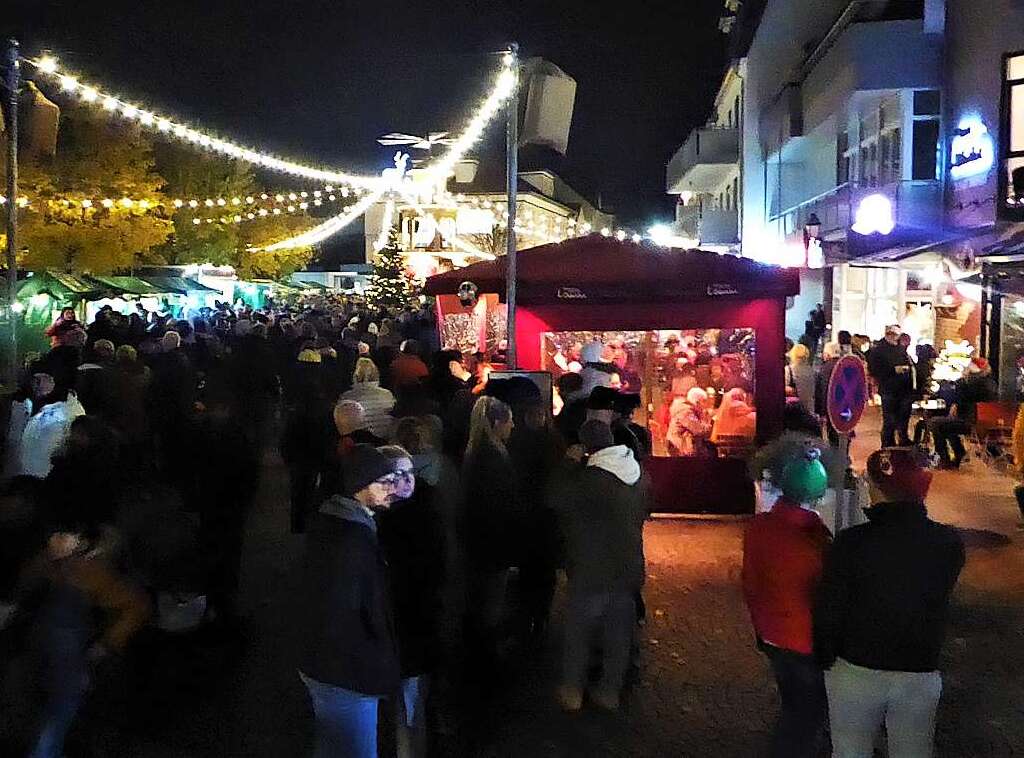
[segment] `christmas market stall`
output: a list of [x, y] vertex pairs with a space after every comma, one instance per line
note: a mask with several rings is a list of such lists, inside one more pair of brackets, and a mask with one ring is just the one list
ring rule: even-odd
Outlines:
[[[555, 379], [569, 371], [585, 376], [584, 392], [596, 381], [640, 395], [640, 407], [633, 418], [651, 431], [654, 453], [648, 465], [653, 481], [655, 509], [662, 512], [729, 514], [754, 512], [754, 491], [745, 464], [756, 443], [781, 431], [784, 406], [784, 319], [786, 298], [799, 293], [797, 270], [764, 265], [749, 259], [696, 250], [670, 250], [592, 235], [518, 252], [516, 342], [519, 370], [550, 371]], [[437, 296], [439, 329], [444, 346], [491, 353], [504, 339], [505, 258], [500, 258], [434, 276], [427, 281], [425, 293]]]

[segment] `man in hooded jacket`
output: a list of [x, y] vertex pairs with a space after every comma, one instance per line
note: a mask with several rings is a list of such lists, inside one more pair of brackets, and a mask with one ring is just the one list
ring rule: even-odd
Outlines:
[[611, 427], [595, 418], [582, 424], [579, 438], [587, 454], [585, 463], [566, 470], [551, 497], [564, 535], [568, 592], [562, 682], [558, 694], [561, 707], [572, 712], [581, 708], [584, 681], [590, 657], [590, 640], [599, 632], [602, 643], [602, 677], [590, 696], [592, 703], [610, 711], [616, 709], [629, 660], [635, 616], [635, 597], [644, 582], [643, 533], [647, 496], [640, 466], [628, 446], [615, 444]]

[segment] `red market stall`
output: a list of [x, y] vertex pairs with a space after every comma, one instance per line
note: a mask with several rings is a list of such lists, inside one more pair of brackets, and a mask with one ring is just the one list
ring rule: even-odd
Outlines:
[[[669, 250], [592, 235], [522, 251], [518, 254], [516, 344], [520, 370], [546, 370], [557, 376], [583, 362], [584, 345], [599, 344], [604, 364], [613, 369], [612, 385], [640, 393], [642, 402], [636, 419], [650, 428], [656, 451], [648, 466], [654, 483], [656, 509], [665, 513], [753, 513], [755, 494], [744, 463], [755, 443], [781, 431], [784, 405], [784, 315], [787, 298], [800, 292], [797, 270], [764, 265], [749, 259], [697, 250]], [[437, 296], [440, 329], [445, 346], [493, 351], [504, 335], [505, 258], [500, 258], [430, 277], [425, 292]], [[681, 421], [690, 400], [701, 406], [700, 419], [710, 420], [696, 436], [713, 444], [695, 444]], [[465, 306], [458, 295], [467, 282], [475, 286], [477, 301]]]

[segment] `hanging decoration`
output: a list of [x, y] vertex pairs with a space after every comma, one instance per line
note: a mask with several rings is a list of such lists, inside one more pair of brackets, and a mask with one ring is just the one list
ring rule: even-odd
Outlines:
[[60, 67], [57, 60], [51, 56], [43, 56], [35, 59], [25, 58], [20, 59], [59, 84], [62, 91], [70, 95], [77, 95], [82, 102], [88, 103], [168, 137], [172, 137], [214, 152], [251, 163], [267, 169], [318, 181], [346, 184], [356, 187], [375, 188], [382, 184], [379, 176], [362, 176], [346, 172], [321, 168], [282, 159], [193, 128], [154, 111], [128, 102], [105, 90], [79, 79]]

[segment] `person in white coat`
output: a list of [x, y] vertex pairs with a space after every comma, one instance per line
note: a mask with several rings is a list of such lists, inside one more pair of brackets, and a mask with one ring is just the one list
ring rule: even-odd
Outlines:
[[341, 395], [341, 401], [349, 400], [357, 402], [364, 408], [366, 426], [373, 434], [384, 439], [389, 439], [394, 419], [390, 414], [395, 405], [395, 398], [390, 391], [380, 386], [380, 376], [378, 368], [371, 359], [362, 357], [357, 360], [353, 375], [353, 387]]

